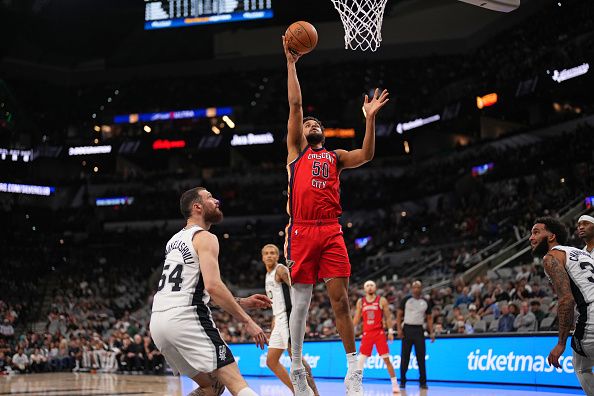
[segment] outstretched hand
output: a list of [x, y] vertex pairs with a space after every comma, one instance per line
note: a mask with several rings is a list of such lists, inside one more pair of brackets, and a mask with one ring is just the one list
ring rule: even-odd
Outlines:
[[284, 50], [287, 60], [288, 63], [296, 63], [297, 61], [301, 56], [302, 55], [290, 49], [288, 45], [288, 38], [286, 38], [283, 34], [282, 39], [282, 41]]
[[382, 92], [380, 96], [379, 91], [377, 87], [371, 100], [370, 101], [368, 95], [365, 96], [363, 107], [363, 112], [366, 118], [374, 117], [381, 108], [389, 101], [388, 97], [389, 93], [385, 88]]
[[242, 307], [248, 309], [264, 309], [272, 307], [272, 300], [266, 296], [261, 294], [255, 294], [240, 300]]
[[264, 349], [265, 345], [268, 345], [268, 339], [262, 329], [252, 320], [247, 323], [246, 330], [253, 338], [256, 344], [260, 349]]

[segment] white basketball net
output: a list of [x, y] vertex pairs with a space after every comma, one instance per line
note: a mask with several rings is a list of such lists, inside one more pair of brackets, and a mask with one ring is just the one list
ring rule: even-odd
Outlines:
[[333, 5], [339, 13], [345, 30], [345, 49], [349, 48], [353, 50], [360, 49], [363, 51], [369, 50], [374, 51], [379, 47], [382, 40], [381, 35], [381, 30], [384, 12], [387, 0], [332, 0]]

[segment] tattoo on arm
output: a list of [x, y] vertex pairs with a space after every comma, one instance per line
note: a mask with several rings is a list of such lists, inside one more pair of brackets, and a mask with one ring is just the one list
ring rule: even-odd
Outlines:
[[558, 296], [558, 310], [559, 332], [559, 338], [558, 343], [565, 345], [574, 321], [574, 301], [571, 289], [569, 277], [563, 264], [561, 264], [557, 258], [550, 254], [546, 254], [543, 263], [544, 268], [552, 283]]

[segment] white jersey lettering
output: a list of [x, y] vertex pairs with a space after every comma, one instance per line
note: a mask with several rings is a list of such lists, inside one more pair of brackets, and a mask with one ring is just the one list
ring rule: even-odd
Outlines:
[[572, 287], [572, 291], [574, 295], [575, 302], [579, 305], [580, 303], [591, 304], [594, 300], [594, 260], [588, 253], [576, 248], [565, 246], [556, 246], [552, 249], [565, 252], [566, 258], [565, 267], [570, 279], [576, 288]]
[[152, 312], [158, 312], [168, 310], [172, 308], [205, 304], [209, 303], [210, 297], [204, 287], [204, 283], [201, 275], [200, 264], [198, 255], [193, 246], [192, 240], [195, 234], [203, 230], [200, 226], [193, 226], [187, 229], [183, 229], [174, 235], [166, 244], [164, 265], [163, 270], [158, 286], [158, 290], [153, 299]]

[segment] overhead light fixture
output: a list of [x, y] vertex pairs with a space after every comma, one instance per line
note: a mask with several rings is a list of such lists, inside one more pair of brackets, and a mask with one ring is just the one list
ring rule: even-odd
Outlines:
[[497, 93], [490, 93], [492, 94], [485, 95], [481, 97], [477, 97], [476, 100], [478, 110], [479, 109], [483, 109], [484, 107], [488, 107], [492, 106], [498, 102], [498, 97]]
[[150, 133], [152, 130], [150, 126], [146, 125], [144, 125], [143, 129], [146, 133]]
[[212, 132], [218, 135], [221, 131], [217, 126], [213, 125], [211, 128]]
[[234, 127], [235, 129], [235, 124], [226, 114], [222, 119], [227, 125], [228, 126], [233, 129]]

